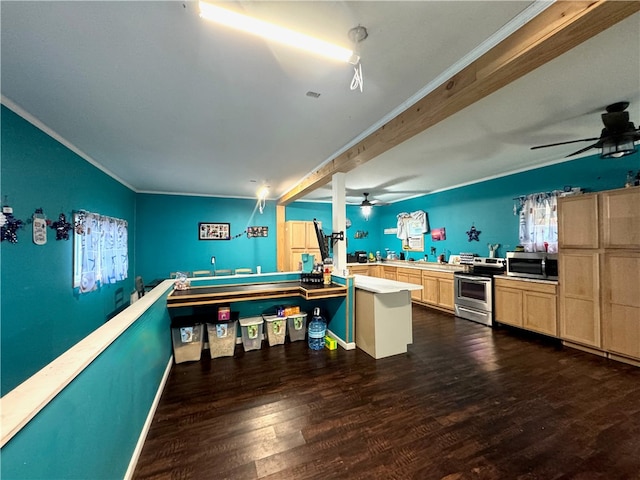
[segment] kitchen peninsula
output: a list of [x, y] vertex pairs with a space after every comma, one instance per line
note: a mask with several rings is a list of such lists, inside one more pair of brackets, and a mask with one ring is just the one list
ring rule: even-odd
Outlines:
[[378, 359], [407, 352], [407, 345], [413, 343], [412, 325], [411, 291], [423, 289], [419, 285], [356, 274], [354, 278], [355, 294], [355, 331], [356, 345], [374, 358]]

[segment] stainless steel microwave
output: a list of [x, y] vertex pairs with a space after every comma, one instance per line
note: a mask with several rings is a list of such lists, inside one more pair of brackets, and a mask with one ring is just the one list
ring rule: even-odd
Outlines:
[[552, 280], [558, 280], [558, 263], [557, 254], [551, 254], [544, 252], [507, 252], [507, 275], [517, 277]]

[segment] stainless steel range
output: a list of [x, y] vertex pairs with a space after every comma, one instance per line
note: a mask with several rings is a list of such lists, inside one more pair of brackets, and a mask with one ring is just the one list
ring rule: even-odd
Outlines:
[[504, 273], [506, 265], [505, 258], [468, 257], [462, 256], [461, 264], [466, 262], [468, 271], [454, 272], [455, 316], [470, 320], [489, 326], [493, 326], [493, 276]]

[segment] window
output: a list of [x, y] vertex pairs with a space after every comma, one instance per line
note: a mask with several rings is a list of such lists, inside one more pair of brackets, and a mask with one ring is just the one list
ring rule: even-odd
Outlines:
[[557, 202], [558, 192], [550, 192], [527, 195], [526, 197], [520, 197], [519, 234], [519, 240], [521, 245], [523, 245], [526, 252], [542, 252], [557, 253], [558, 249], [557, 206]]
[[75, 234], [73, 244], [73, 287], [79, 289], [81, 294], [95, 290], [102, 284], [112, 284], [127, 278], [128, 274], [128, 226], [127, 221], [90, 212], [81, 211], [74, 213]]

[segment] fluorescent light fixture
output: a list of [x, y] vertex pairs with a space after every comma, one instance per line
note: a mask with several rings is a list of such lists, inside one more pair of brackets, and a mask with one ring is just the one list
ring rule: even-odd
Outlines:
[[354, 63], [354, 55], [353, 51], [295, 31], [222, 8], [207, 2], [199, 1], [200, 16], [205, 19], [249, 33], [273, 41], [320, 55], [329, 58], [345, 62]]

